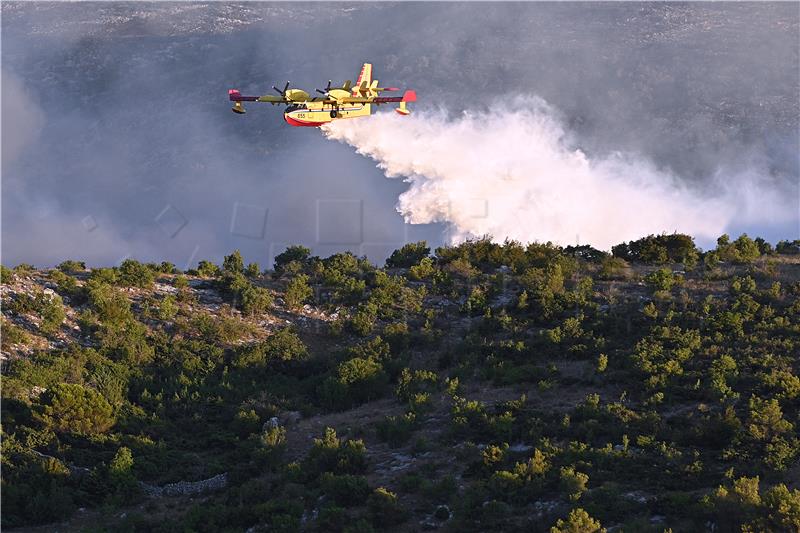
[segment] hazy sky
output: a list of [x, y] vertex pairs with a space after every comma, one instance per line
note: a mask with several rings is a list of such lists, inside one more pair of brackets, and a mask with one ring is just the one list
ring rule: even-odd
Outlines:
[[[620, 153], [646, 162], [662, 175], [709, 198], [724, 199], [723, 184], [775, 193], [789, 201], [780, 213], [754, 192], [753, 213], [731, 222], [727, 231], [762, 235], [773, 241], [798, 237], [798, 130], [800, 90], [798, 63], [798, 10], [796, 4], [491, 3], [377, 4], [2, 3], [2, 262], [11, 266], [23, 261], [45, 266], [73, 257], [97, 265], [113, 264], [128, 256], [148, 261], [171, 260], [181, 268], [200, 259], [218, 260], [235, 248], [264, 267], [289, 243], [306, 243], [322, 256], [345, 248], [377, 260], [406, 241], [446, 242], [452, 228], [447, 223], [405, 224], [395, 205], [410, 184], [385, 178], [382, 171], [348, 145], [327, 140], [316, 128], [291, 128], [283, 122], [279, 106], [251, 105], [243, 117], [229, 112], [227, 88], [260, 95], [288, 79], [307, 90], [356, 77], [362, 61], [372, 61], [375, 76], [388, 84], [418, 89], [417, 111], [452, 119], [488, 112], [501, 117], [527, 98], [542, 98], [563, 123], [563, 142], [597, 160]], [[490, 160], [497, 145], [489, 129], [468, 146]]]

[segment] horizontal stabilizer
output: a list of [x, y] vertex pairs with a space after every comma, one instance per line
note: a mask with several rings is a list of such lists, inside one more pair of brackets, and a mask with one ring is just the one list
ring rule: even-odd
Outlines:
[[257, 101], [259, 97], [253, 96], [245, 96], [241, 95], [237, 89], [229, 89], [229, 100], [235, 102], [240, 102]]

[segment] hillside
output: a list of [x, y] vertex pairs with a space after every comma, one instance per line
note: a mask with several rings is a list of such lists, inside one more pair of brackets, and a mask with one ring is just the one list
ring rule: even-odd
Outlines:
[[24, 265], [2, 270], [2, 526], [32, 531], [81, 531], [512, 531], [740, 531], [800, 530], [800, 377], [800, 242], [781, 242], [775, 249], [761, 239], [720, 237], [716, 249], [702, 253], [686, 235], [660, 235], [615, 246], [611, 255], [591, 248], [477, 240], [432, 252], [425, 243], [410, 244], [395, 252], [382, 269], [348, 253], [320, 259], [301, 246], [289, 247], [266, 272], [234, 252], [219, 266], [203, 260], [194, 271], [178, 272], [172, 264], [143, 264], [128, 259], [116, 268], [94, 268], [69, 260], [50, 270]]

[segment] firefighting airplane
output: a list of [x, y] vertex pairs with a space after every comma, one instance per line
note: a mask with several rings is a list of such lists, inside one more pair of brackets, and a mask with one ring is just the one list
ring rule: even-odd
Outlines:
[[287, 82], [283, 90], [273, 86], [280, 96], [265, 95], [261, 96], [244, 96], [236, 89], [229, 90], [229, 98], [233, 103], [232, 111], [241, 114], [246, 113], [242, 102], [265, 102], [273, 104], [287, 104], [283, 117], [291, 126], [304, 126], [317, 127], [335, 120], [370, 116], [373, 104], [400, 103], [395, 111], [403, 116], [411, 113], [406, 106], [407, 102], [416, 102], [416, 92], [408, 89], [402, 97], [379, 97], [380, 91], [397, 91], [401, 89], [389, 87], [385, 88], [378, 87], [378, 80], [372, 80], [372, 64], [364, 63], [355, 86], [349, 79], [340, 87], [331, 87], [331, 80], [324, 90], [316, 89], [323, 97], [311, 97], [305, 90], [288, 88], [291, 82]]

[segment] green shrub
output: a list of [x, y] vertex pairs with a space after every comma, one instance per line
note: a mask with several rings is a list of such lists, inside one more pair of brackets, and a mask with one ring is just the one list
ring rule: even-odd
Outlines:
[[232, 254], [224, 257], [223, 264], [223, 270], [227, 272], [239, 274], [244, 274], [244, 262], [241, 254], [239, 250], [235, 250]]
[[572, 467], [562, 467], [560, 470], [560, 487], [562, 491], [568, 495], [570, 500], [577, 501], [586, 490], [589, 477], [585, 474], [577, 471]]
[[245, 270], [245, 275], [250, 278], [255, 278], [259, 277], [261, 272], [260, 267], [258, 263], [253, 262], [248, 264]]
[[86, 263], [73, 260], [65, 260], [57, 265], [58, 270], [64, 273], [69, 274], [83, 272], [86, 270]]
[[27, 344], [30, 340], [30, 335], [22, 328], [12, 323], [3, 316], [2, 323], [2, 331], [0, 331], [0, 339], [2, 342], [2, 350], [8, 350], [13, 344]]
[[150, 268], [143, 264], [132, 259], [127, 259], [121, 263], [118, 272], [117, 280], [119, 284], [126, 286], [134, 286], [144, 288], [148, 288], [152, 286], [155, 278], [154, 272]]
[[644, 281], [653, 292], [662, 291], [670, 291], [673, 286], [676, 282], [676, 279], [671, 270], [664, 268], [652, 272], [645, 276]]
[[51, 387], [41, 396], [39, 418], [45, 426], [61, 433], [70, 433], [78, 435], [94, 435], [106, 432], [112, 427], [115, 421], [112, 412], [112, 408], [103, 396], [95, 390], [78, 384], [60, 383]]
[[268, 311], [272, 305], [273, 301], [272, 295], [266, 288], [249, 286], [241, 292], [241, 305], [242, 313], [247, 316], [259, 315]]
[[600, 522], [590, 517], [587, 512], [580, 508], [576, 508], [571, 511], [566, 519], [558, 519], [556, 525], [550, 529], [550, 533], [605, 533], [605, 528], [602, 528]]
[[313, 294], [313, 290], [308, 283], [309, 277], [304, 274], [298, 274], [293, 277], [288, 284], [284, 296], [284, 300], [288, 308], [296, 310], [300, 308]]
[[289, 263], [296, 262], [302, 265], [307, 262], [310, 256], [311, 250], [303, 246], [296, 245], [290, 246], [283, 252], [275, 257], [274, 264], [275, 272], [282, 273]]
[[0, 282], [8, 284], [13, 278], [14, 274], [12, 270], [3, 265], [0, 265]]
[[375, 526], [384, 528], [393, 526], [403, 522], [406, 518], [406, 514], [399, 504], [396, 494], [382, 487], [378, 487], [368, 498], [367, 504], [370, 516]]
[[309, 452], [304, 464], [304, 471], [307, 476], [313, 479], [326, 472], [338, 475], [349, 474], [362, 474], [366, 472], [367, 464], [366, 449], [362, 440], [349, 440], [343, 441], [338, 438], [336, 432], [333, 428], [327, 427], [322, 438], [314, 440], [314, 444]]
[[416, 425], [416, 415], [412, 412], [397, 416], [388, 415], [377, 424], [377, 433], [380, 439], [388, 443], [390, 447], [395, 448], [402, 446], [410, 440], [412, 432]]
[[437, 271], [434, 265], [433, 259], [426, 257], [419, 261], [419, 263], [410, 267], [409, 272], [409, 278], [416, 280], [426, 280], [432, 278], [436, 271]]
[[61, 297], [56, 294], [50, 294], [40, 293], [37, 297], [37, 304], [42, 320], [40, 329], [44, 334], [49, 335], [55, 333], [60, 327], [66, 317], [66, 313], [64, 307]]
[[358, 506], [364, 504], [370, 493], [370, 489], [366, 479], [364, 476], [349, 475], [345, 474], [341, 475], [336, 475], [329, 472], [324, 472], [320, 479], [321, 486], [324, 493], [338, 505], [346, 507]]
[[213, 278], [218, 277], [221, 273], [220, 268], [216, 265], [210, 262], [205, 260], [199, 261], [197, 272], [199, 276], [207, 278]]
[[395, 250], [386, 261], [386, 266], [390, 268], [408, 268], [418, 264], [429, 255], [430, 249], [424, 240], [419, 242], [406, 244], [398, 250]]

